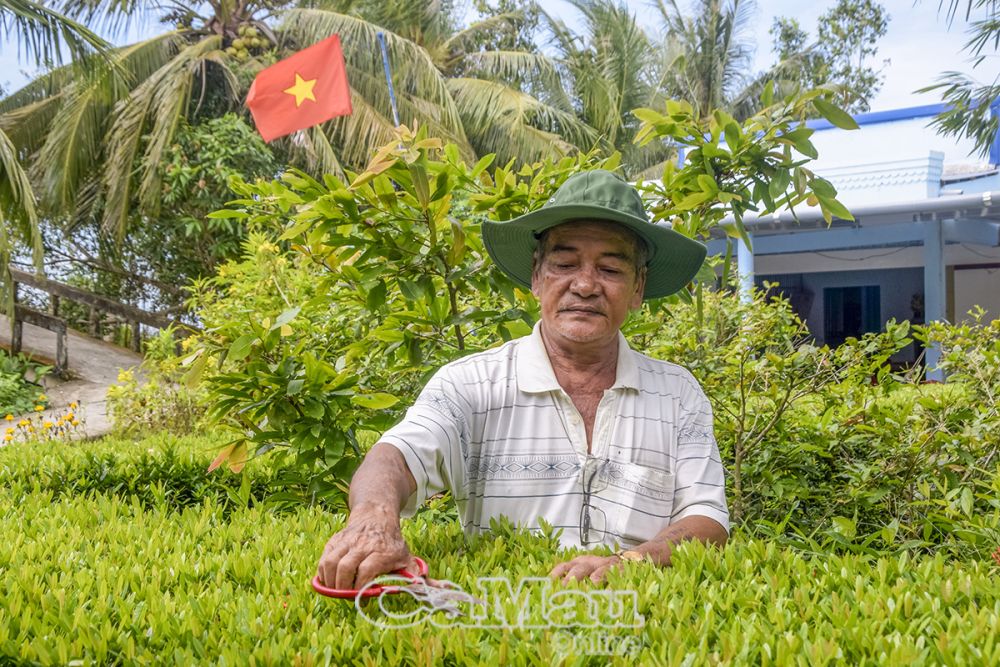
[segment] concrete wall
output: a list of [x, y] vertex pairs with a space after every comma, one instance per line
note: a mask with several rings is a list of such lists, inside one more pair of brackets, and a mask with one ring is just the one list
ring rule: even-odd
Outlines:
[[953, 274], [954, 294], [953, 315], [956, 321], [968, 321], [972, 319], [967, 313], [975, 306], [980, 306], [986, 310], [985, 321], [1000, 318], [1000, 267], [980, 268], [970, 268], [956, 267]]
[[862, 125], [858, 130], [849, 131], [832, 128], [818, 130], [810, 137], [820, 157], [808, 167], [822, 173], [824, 168], [849, 166], [868, 162], [906, 160], [926, 157], [932, 151], [941, 152], [944, 164], [984, 162], [982, 158], [970, 155], [974, 148], [974, 142], [967, 138], [946, 137], [936, 133], [934, 129], [927, 126], [933, 115]]

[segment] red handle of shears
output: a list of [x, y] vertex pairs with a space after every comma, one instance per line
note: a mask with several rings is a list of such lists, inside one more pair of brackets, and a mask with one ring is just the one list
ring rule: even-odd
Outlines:
[[[350, 599], [358, 598], [359, 589], [340, 589], [328, 588], [320, 582], [319, 575], [315, 575], [311, 582], [315, 591], [322, 595], [335, 598]], [[413, 583], [420, 583], [429, 571], [427, 563], [419, 557], [412, 557], [417, 566], [417, 573], [415, 574], [404, 568], [393, 571], [392, 574], [402, 577]], [[377, 596], [382, 594], [399, 592], [400, 586], [372, 584], [360, 590], [360, 596], [364, 598]]]

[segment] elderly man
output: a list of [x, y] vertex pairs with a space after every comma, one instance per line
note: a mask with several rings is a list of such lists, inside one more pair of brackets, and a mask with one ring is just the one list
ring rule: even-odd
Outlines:
[[640, 307], [643, 299], [669, 295], [690, 282], [705, 257], [705, 247], [665, 227], [649, 223], [638, 191], [608, 171], [596, 170], [573, 175], [542, 208], [506, 223], [484, 223], [483, 241], [499, 268], [533, 292], [540, 302], [541, 320], [530, 335], [445, 365], [433, 376], [403, 420], [383, 435], [359, 467], [350, 487], [350, 516], [345, 528], [328, 541], [317, 572], [327, 586], [349, 589], [410, 563], [410, 554], [400, 532], [400, 516], [410, 516], [429, 495], [447, 489], [453, 494], [466, 534], [489, 530], [490, 519], [503, 516], [529, 530], [540, 530], [540, 519], [559, 529], [562, 546], [627, 548], [611, 556], [583, 555], [557, 565], [550, 574], [555, 578], [601, 580], [625, 559], [669, 565], [672, 548], [685, 538], [723, 544], [729, 535], [723, 471], [713, 432], [711, 408], [696, 380], [684, 368], [633, 352], [619, 330], [629, 311]]

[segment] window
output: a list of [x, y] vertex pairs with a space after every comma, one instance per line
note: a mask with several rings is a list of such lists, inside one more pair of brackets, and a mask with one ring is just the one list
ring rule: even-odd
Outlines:
[[849, 337], [858, 338], [865, 333], [880, 331], [882, 324], [880, 314], [880, 286], [874, 286], [824, 288], [824, 340], [830, 346], [840, 345]]

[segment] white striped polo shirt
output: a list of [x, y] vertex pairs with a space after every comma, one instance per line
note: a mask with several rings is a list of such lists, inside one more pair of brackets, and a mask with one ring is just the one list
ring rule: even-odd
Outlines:
[[[433, 376], [402, 420], [380, 439], [400, 450], [418, 486], [402, 513], [410, 517], [429, 495], [448, 489], [454, 497], [465, 533], [488, 532], [491, 519], [503, 516], [527, 530], [540, 530], [540, 519], [560, 530], [562, 547], [605, 545], [630, 547], [649, 540], [670, 523], [691, 515], [708, 516], [729, 530], [723, 468], [714, 435], [711, 406], [698, 383], [686, 369], [632, 351], [620, 332], [616, 380], [600, 400], [593, 431], [592, 452], [588, 455], [584, 422], [568, 395], [557, 382], [542, 341], [539, 322], [530, 335], [447, 364]], [[590, 522], [586, 543], [580, 538], [585, 513]]]

